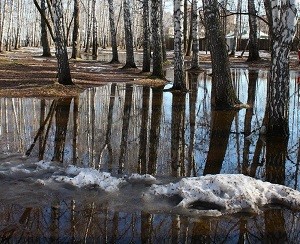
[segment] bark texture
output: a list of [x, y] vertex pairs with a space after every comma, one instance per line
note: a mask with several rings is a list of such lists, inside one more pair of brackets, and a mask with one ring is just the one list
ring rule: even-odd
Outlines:
[[183, 54], [184, 52], [183, 47], [184, 49], [183, 42], [183, 0], [174, 0], [174, 80], [173, 89], [176, 90], [185, 90], [186, 88], [184, 70], [184, 56]]
[[297, 21], [297, 11], [295, 3], [295, 0], [290, 0], [288, 1], [271, 1], [271, 8], [267, 14], [271, 16], [272, 22], [271, 26], [272, 42], [271, 62], [272, 62], [269, 80], [267, 108], [267, 134], [270, 136], [280, 136], [284, 135], [288, 136], [289, 133], [288, 122], [289, 86], [289, 55], [296, 28], [295, 28]]
[[259, 48], [257, 34], [257, 25], [256, 12], [254, 0], [248, 0], [248, 4], [249, 20], [249, 26], [250, 30], [249, 35], [249, 55], [247, 61], [256, 61], [260, 59], [259, 52]]
[[149, 4], [148, 0], [143, 0], [143, 64], [142, 71], [145, 72], [150, 72], [151, 61], [150, 60], [150, 40], [149, 21]]
[[136, 68], [136, 65], [134, 59], [133, 37], [132, 28], [132, 23], [130, 9], [130, 4], [129, 0], [123, 0], [123, 4], [124, 24], [125, 32], [126, 52], [126, 63], [124, 67], [122, 68]]
[[119, 63], [118, 51], [117, 46], [117, 34], [115, 26], [114, 15], [115, 17], [114, 8], [113, 0], [108, 0], [109, 8], [109, 13], [110, 31], [111, 37], [112, 55], [112, 61], [111, 59], [110, 63]]
[[162, 0], [151, 0], [151, 18], [152, 34], [153, 54], [153, 67], [152, 76], [162, 78], [164, 77], [163, 68], [162, 46], [161, 36], [160, 27], [161, 29], [160, 22], [160, 1]]
[[73, 36], [72, 49], [72, 55], [71, 57], [75, 59], [77, 58], [81, 58], [80, 49], [80, 11], [80, 7], [79, 0], [74, 0], [74, 10], [73, 14], [74, 18], [74, 24], [72, 38]]
[[[47, 29], [45, 21], [45, 19], [41, 17], [41, 42], [43, 50], [43, 52], [42, 56], [45, 57], [50, 57], [51, 55], [49, 42], [48, 37]], [[46, 6], [45, 1], [46, 0], [41, 0], [41, 9], [45, 15]]]
[[60, 84], [67, 85], [73, 85], [73, 83], [71, 77], [70, 69], [69, 65], [67, 49], [64, 34], [63, 14], [62, 7], [63, 9], [62, 2], [59, 0], [53, 0], [52, 3], [53, 13], [54, 23], [55, 39], [56, 55], [58, 63], [58, 81]]
[[219, 13], [218, 8], [218, 4], [216, 0], [203, 0], [204, 6], [204, 13], [206, 28], [206, 33], [208, 37], [210, 48], [212, 64], [212, 87], [213, 91], [212, 102], [212, 106], [217, 110], [228, 109], [232, 109], [238, 104], [240, 104], [232, 84], [232, 80], [229, 65], [229, 60], [227, 51], [227, 47], [224, 34], [221, 29], [221, 25]]

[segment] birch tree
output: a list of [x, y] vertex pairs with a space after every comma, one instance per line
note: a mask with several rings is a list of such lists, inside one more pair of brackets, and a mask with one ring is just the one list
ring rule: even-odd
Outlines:
[[174, 0], [174, 83], [172, 89], [177, 90], [186, 90], [185, 78], [184, 71], [184, 57], [183, 52], [184, 54], [183, 45], [183, 0]]
[[289, 133], [288, 124], [289, 82], [289, 56], [293, 39], [296, 29], [297, 17], [296, 0], [272, 0], [270, 3], [265, 5], [266, 12], [272, 22], [270, 23], [271, 43], [271, 68], [269, 80], [267, 108], [267, 134], [271, 136], [281, 136], [283, 135], [288, 136]]
[[214, 96], [212, 96], [212, 106], [217, 110], [227, 109], [231, 109], [236, 107], [241, 104], [236, 95], [232, 84], [232, 80], [229, 65], [229, 60], [227, 51], [227, 47], [224, 34], [221, 29], [220, 15], [219, 13], [217, 0], [203, 0], [204, 13], [206, 32], [209, 41], [211, 58], [212, 64], [212, 87]]
[[153, 67], [152, 76], [162, 78], [164, 77], [163, 68], [162, 46], [161, 32], [160, 29], [161, 28], [160, 23], [160, 5], [161, 0], [151, 0], [151, 18], [152, 34], [153, 54]]
[[58, 70], [57, 79], [58, 77], [58, 83], [65, 85], [73, 85], [71, 77], [70, 68], [69, 64], [68, 57], [66, 42], [66, 38], [64, 30], [65, 30], [65, 26], [63, 16], [63, 9], [62, 0], [57, 0], [47, 1], [49, 10], [50, 10], [50, 14], [53, 24], [54, 32], [48, 20], [41, 10], [41, 8], [36, 0], [33, 0], [35, 5], [40, 13], [42, 18], [44, 18], [52, 38], [55, 44], [57, 62], [58, 66], [57, 68]]
[[115, 19], [114, 7], [113, 0], [108, 0], [109, 8], [109, 15], [110, 31], [111, 37], [112, 55], [112, 61], [111, 59], [110, 63], [119, 63], [118, 53], [117, 44], [117, 35], [115, 26], [115, 22], [114, 17]]
[[124, 67], [122, 68], [136, 68], [136, 65], [134, 59], [133, 39], [132, 27], [132, 23], [130, 9], [130, 1], [128, 0], [123, 0], [123, 4], [124, 24], [125, 33], [126, 51], [126, 63]]

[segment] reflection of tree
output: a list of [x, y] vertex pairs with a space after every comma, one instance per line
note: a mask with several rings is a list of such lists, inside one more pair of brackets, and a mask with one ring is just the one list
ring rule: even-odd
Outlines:
[[56, 203], [54, 202], [51, 207], [51, 211], [50, 228], [50, 242], [53, 243], [58, 243], [59, 237], [59, 227], [60, 211], [60, 207], [59, 203]]
[[196, 106], [198, 90], [198, 74], [193, 73], [189, 73], [189, 85], [190, 89], [189, 98], [189, 106], [190, 126], [190, 131], [188, 153], [188, 160], [187, 158], [188, 163], [186, 176], [191, 176], [193, 170], [193, 175], [196, 175], [195, 168], [194, 147], [195, 143], [195, 133], [196, 113]]
[[156, 164], [158, 156], [158, 150], [160, 133], [161, 119], [162, 111], [162, 107], [163, 93], [161, 89], [152, 89], [152, 98], [151, 119], [151, 124], [149, 138], [149, 155], [148, 168], [147, 173], [151, 174], [155, 174], [156, 170]]
[[129, 130], [130, 114], [131, 113], [132, 101], [133, 88], [132, 85], [126, 85], [124, 106], [123, 113], [123, 121], [122, 130], [121, 141], [120, 150], [119, 167], [118, 172], [122, 174], [123, 170], [125, 162], [127, 147]]
[[[251, 123], [253, 115], [253, 110], [255, 99], [256, 89], [256, 85], [258, 78], [258, 72], [256, 71], [249, 70], [249, 77], [248, 92], [248, 96], [247, 103], [250, 107], [246, 110], [244, 128], [244, 138], [250, 135], [251, 133]], [[247, 174], [249, 163], [249, 153], [251, 142], [250, 140], [245, 139], [244, 142], [243, 156], [243, 160], [242, 173]]]
[[64, 150], [65, 146], [66, 136], [69, 118], [70, 108], [72, 98], [66, 98], [62, 99], [58, 99], [57, 102], [55, 110], [55, 115], [56, 127], [55, 134], [54, 153], [53, 158], [52, 160], [56, 161], [63, 162]]
[[107, 122], [106, 132], [105, 137], [105, 141], [103, 146], [100, 151], [100, 157], [102, 154], [106, 147], [108, 151], [109, 162], [108, 163], [110, 172], [112, 170], [113, 152], [112, 153], [111, 138], [111, 133], [113, 121], [112, 122], [113, 116], [113, 110], [115, 99], [116, 88], [116, 84], [111, 84], [111, 90], [110, 95], [109, 108]]
[[78, 126], [79, 120], [78, 122], [79, 108], [79, 97], [75, 97], [74, 99], [73, 116], [73, 164], [76, 165], [78, 157], [77, 148], [77, 144], [78, 130]]
[[138, 169], [138, 173], [145, 174], [146, 172], [147, 158], [147, 145], [148, 139], [147, 135], [148, 131], [148, 127], [149, 109], [150, 88], [150, 87], [143, 86], [142, 107], [142, 109], [141, 126], [139, 138], [140, 145], [139, 150]]
[[210, 139], [209, 149], [207, 157], [206, 163], [203, 174], [216, 174], [220, 173], [225, 155], [228, 143], [230, 132], [231, 127], [234, 117], [237, 112], [233, 110], [223, 111], [219, 111], [213, 110], [212, 113], [211, 134]]
[[[266, 180], [272, 183], [280, 184], [285, 185], [285, 163], [287, 156], [287, 152], [288, 138], [283, 135], [282, 137], [268, 137], [266, 143]], [[287, 243], [287, 233], [285, 227], [286, 227], [283, 210], [281, 207], [276, 209], [267, 209], [265, 212], [265, 218], [266, 238], [269, 243]]]
[[172, 112], [171, 133], [171, 158], [172, 176], [183, 176], [185, 173], [184, 161], [185, 157], [185, 136], [184, 138], [185, 132], [185, 102], [186, 94], [181, 92], [173, 92], [172, 108]]
[[152, 214], [147, 213], [142, 211], [141, 214], [141, 243], [151, 243], [152, 238], [151, 237], [153, 231], [153, 227], [152, 224], [153, 218]]

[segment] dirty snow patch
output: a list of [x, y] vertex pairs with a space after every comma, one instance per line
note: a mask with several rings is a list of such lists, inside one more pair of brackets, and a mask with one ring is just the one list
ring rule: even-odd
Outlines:
[[183, 198], [177, 207], [190, 208], [195, 208], [200, 207], [209, 208], [209, 206], [219, 211], [226, 212], [259, 212], [260, 207], [270, 204], [279, 204], [294, 209], [300, 209], [300, 192], [285, 186], [265, 182], [240, 174], [222, 174], [218, 175], [210, 175], [199, 177], [184, 178], [176, 183], [171, 183], [164, 185], [152, 185], [147, 194], [161, 196], [172, 196], [177, 195]]

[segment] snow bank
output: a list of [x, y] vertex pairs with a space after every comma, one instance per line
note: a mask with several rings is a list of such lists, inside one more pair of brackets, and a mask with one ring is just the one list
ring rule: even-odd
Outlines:
[[280, 204], [295, 209], [300, 209], [300, 192], [284, 186], [269, 183], [239, 174], [223, 174], [219, 175], [209, 175], [200, 177], [184, 178], [176, 183], [170, 183], [166, 185], [153, 185], [149, 190], [149, 194], [169, 196], [178, 195], [183, 199], [177, 206], [187, 208], [196, 208], [203, 209], [212, 208], [220, 211], [233, 212], [258, 212], [260, 207], [270, 204]]
[[56, 176], [55, 179], [57, 181], [69, 183], [75, 186], [79, 187], [83, 187], [89, 185], [96, 185], [100, 187], [102, 189], [108, 192], [113, 192], [119, 190], [119, 185], [126, 182], [123, 178], [120, 178], [112, 177], [110, 173], [104, 172], [99, 172], [98, 170], [89, 168], [81, 168], [74, 166], [70, 166], [64, 171], [70, 176]]

